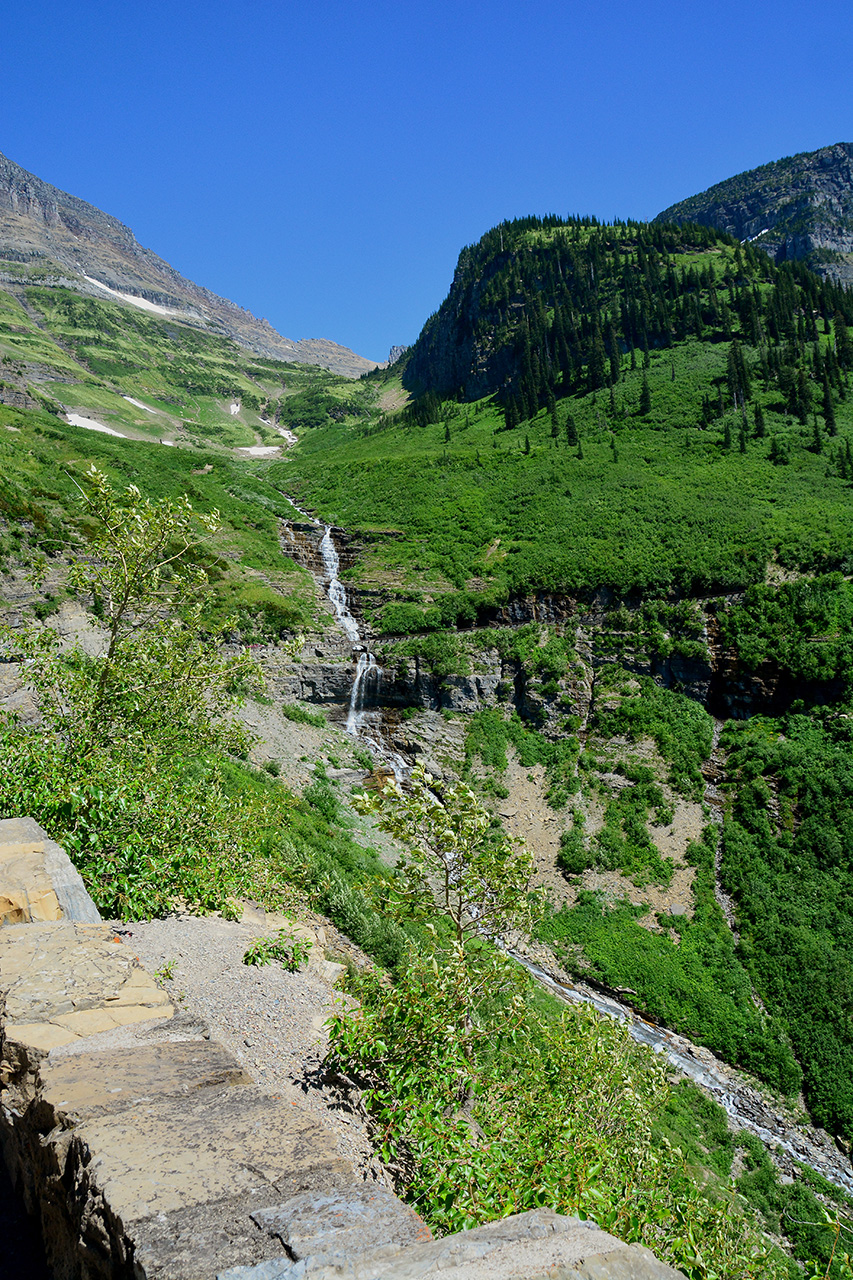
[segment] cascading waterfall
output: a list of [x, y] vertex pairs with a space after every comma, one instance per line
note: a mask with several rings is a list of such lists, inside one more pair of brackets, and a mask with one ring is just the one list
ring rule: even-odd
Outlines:
[[340, 561], [331, 533], [331, 526], [326, 526], [325, 532], [320, 544], [320, 549], [325, 570], [329, 579], [327, 593], [334, 610], [337, 621], [349, 639], [355, 644], [361, 644], [361, 638], [358, 626], [348, 607], [345, 588], [339, 579]]
[[[351, 736], [362, 739], [393, 771], [398, 780], [404, 775], [408, 766], [404, 759], [385, 745], [376, 731], [370, 732], [368, 703], [371, 695], [375, 695], [382, 677], [382, 671], [373, 654], [362, 647], [358, 657], [356, 674], [351, 693], [345, 728]], [[353, 645], [362, 646], [362, 639], [357, 622], [349, 610], [346, 591], [339, 578], [340, 560], [332, 535], [332, 526], [326, 526], [320, 547], [324, 568], [329, 581], [326, 590], [339, 624]]]
[[355, 680], [352, 689], [346, 724], [346, 731], [356, 738], [364, 728], [366, 721], [365, 703], [368, 692], [378, 684], [382, 674], [381, 669], [376, 662], [373, 654], [363, 651], [359, 656]]

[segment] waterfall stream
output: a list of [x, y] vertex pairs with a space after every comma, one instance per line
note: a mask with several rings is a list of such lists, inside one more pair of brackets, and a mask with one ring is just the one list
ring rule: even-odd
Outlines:
[[355, 644], [361, 644], [361, 635], [356, 621], [349, 610], [345, 589], [338, 576], [340, 569], [339, 555], [332, 539], [331, 526], [326, 526], [325, 532], [320, 544], [320, 549], [325, 570], [329, 580], [326, 591], [334, 610], [336, 619], [348, 638]]
[[[588, 1003], [602, 1014], [625, 1022], [633, 1039], [665, 1054], [673, 1067], [703, 1089], [720, 1104], [735, 1124], [759, 1137], [771, 1153], [780, 1147], [790, 1158], [808, 1166], [841, 1189], [853, 1194], [853, 1171], [828, 1138], [819, 1131], [790, 1124], [748, 1082], [709, 1052], [666, 1028], [652, 1024], [628, 1006], [584, 984], [565, 983], [522, 953], [512, 950], [511, 956], [547, 989], [565, 1003]], [[354, 646], [360, 650], [345, 723], [347, 733], [363, 742], [377, 759], [401, 778], [408, 771], [408, 762], [382, 742], [380, 731], [371, 721], [370, 702], [375, 701], [383, 671], [363, 643], [359, 626], [350, 610], [345, 587], [340, 580], [340, 560], [330, 526], [325, 526], [320, 545], [328, 595], [337, 623]], [[722, 797], [717, 785], [721, 764], [717, 751], [722, 722], [715, 721], [712, 756], [707, 766], [705, 799], [715, 823], [721, 824]], [[717, 865], [717, 898], [732, 928], [734, 921], [732, 902], [719, 883], [719, 869]], [[297, 511], [316, 526], [319, 522], [292, 503]]]
[[[370, 708], [370, 703], [375, 700], [384, 673], [373, 655], [364, 645], [358, 623], [350, 610], [345, 586], [340, 579], [340, 557], [333, 537], [331, 525], [326, 525], [319, 545], [326, 581], [325, 590], [333, 609], [336, 621], [353, 646], [359, 650], [356, 671], [349, 702], [345, 724], [346, 733], [364, 742], [374, 756], [384, 765], [391, 768], [398, 779], [403, 777], [408, 769], [408, 762], [383, 742], [380, 729], [373, 721], [376, 715]], [[288, 496], [288, 501], [306, 519], [318, 527], [320, 522], [299, 507]]]
[[627, 1006], [582, 984], [575, 985], [560, 980], [518, 951], [509, 951], [510, 955], [542, 985], [564, 1003], [584, 1003], [592, 1005], [598, 1012], [626, 1023], [632, 1038], [665, 1055], [675, 1068], [718, 1102], [737, 1126], [755, 1134], [767, 1147], [771, 1155], [778, 1146], [794, 1160], [810, 1167], [842, 1190], [853, 1193], [853, 1171], [841, 1155], [836, 1153], [829, 1139], [815, 1130], [788, 1124], [756, 1090], [712, 1054], [666, 1028], [651, 1024]]
[[365, 703], [371, 689], [377, 686], [383, 672], [376, 662], [373, 654], [364, 651], [359, 656], [355, 680], [353, 684], [346, 722], [346, 731], [357, 738], [366, 725]]

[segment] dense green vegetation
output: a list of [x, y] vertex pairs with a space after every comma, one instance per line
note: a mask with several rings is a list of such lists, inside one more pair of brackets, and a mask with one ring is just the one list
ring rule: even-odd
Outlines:
[[836, 696], [849, 693], [853, 674], [853, 586], [839, 573], [786, 583], [777, 589], [762, 585], [750, 587], [741, 606], [720, 612], [721, 633], [736, 648], [739, 660], [748, 670], [755, 671], [767, 664], [770, 670], [783, 673], [788, 680], [835, 685]]
[[632, 991], [631, 1001], [645, 1012], [711, 1048], [722, 1057], [749, 1070], [784, 1092], [796, 1092], [802, 1076], [788, 1044], [783, 1024], [762, 1016], [754, 1004], [749, 979], [713, 893], [713, 845], [706, 840], [691, 847], [690, 859], [697, 868], [694, 917], [661, 915], [662, 932], [654, 932], [636, 923], [646, 909], [624, 901], [608, 906], [599, 894], [580, 890], [576, 906], [551, 914], [540, 926], [541, 936], [550, 942], [566, 967], [581, 977], [593, 976], [610, 988]]
[[[497, 705], [467, 718], [459, 768], [486, 795], [502, 797], [509, 758], [545, 768], [551, 805], [568, 814], [559, 863], [580, 895], [538, 928], [567, 968], [621, 990], [639, 1007], [789, 1094], [802, 1084], [816, 1120], [853, 1136], [850, 1076], [853, 951], [848, 703], [851, 691], [853, 408], [848, 392], [853, 304], [845, 292], [710, 231], [531, 219], [497, 228], [463, 255], [454, 291], [459, 341], [447, 343], [447, 307], [429, 322], [403, 376], [419, 396], [395, 416], [378, 414], [379, 397], [397, 389], [401, 366], [357, 383], [259, 358], [207, 333], [64, 290], [31, 287], [16, 300], [0, 289], [0, 391], [24, 393], [42, 409], [0, 408], [0, 570], [63, 567], [94, 532], [76, 501], [92, 461], [120, 488], [132, 482], [155, 502], [185, 494], [200, 514], [220, 513], [220, 531], [188, 556], [210, 585], [197, 618], [199, 643], [281, 641], [312, 623], [312, 584], [280, 553], [279, 519], [293, 515], [285, 491], [333, 522], [375, 531], [351, 576], [382, 583], [375, 614], [382, 666], [405, 674], [416, 657], [437, 683], [476, 668], [478, 646], [496, 648], [507, 669]], [[239, 737], [171, 743], [141, 719], [84, 752], [69, 749], [68, 721], [32, 731], [7, 718], [0, 726], [0, 813], [30, 812], [69, 848], [106, 914], [147, 915], [181, 904], [230, 912], [238, 896], [281, 907], [312, 903], [394, 976], [361, 984], [362, 1022], [338, 1032], [335, 1053], [364, 1072], [368, 1105], [401, 1184], [440, 1230], [542, 1203], [589, 1213], [627, 1238], [646, 1240], [694, 1277], [785, 1272], [726, 1198], [734, 1146], [710, 1106], [664, 1089], [643, 1054], [583, 1015], [561, 1015], [514, 974], [480, 986], [466, 1049], [446, 1031], [459, 1024], [458, 991], [447, 986], [448, 932], [401, 911], [401, 878], [354, 838], [352, 815], [320, 765], [301, 798], [247, 762]], [[678, 803], [700, 801], [712, 723], [698, 703], [618, 664], [708, 662], [710, 638], [730, 652], [739, 672], [779, 677], [795, 706], [785, 719], [730, 726], [724, 739], [732, 778], [721, 874], [738, 907], [738, 946], [714, 897], [714, 831], [691, 845], [693, 916], [659, 914], [655, 931], [638, 924], [646, 908], [578, 886], [583, 872], [622, 873], [637, 890], [670, 884], [674, 866], [654, 842]], [[786, 1213], [813, 1223], [821, 1215], [802, 1187], [782, 1188], [747, 1142], [739, 1188], [771, 1231], [788, 1235], [797, 1257], [829, 1260], [824, 1229], [789, 1231]], [[583, 728], [573, 681], [587, 673], [571, 614], [594, 607], [597, 656], [591, 719]], [[235, 447], [280, 441], [275, 425], [298, 432], [301, 442], [281, 463], [238, 458]], [[58, 409], [76, 408], [140, 438], [117, 441], [66, 425]], [[30, 612], [47, 623], [68, 596], [104, 612], [71, 582], [32, 600]], [[522, 595], [527, 616], [565, 620], [475, 631]], [[97, 666], [80, 654], [59, 664], [79, 690]], [[321, 733], [325, 717], [293, 703], [282, 714]], [[583, 824], [588, 800], [603, 811], [594, 835]], [[746, 588], [740, 603], [692, 598]], [[766, 586], [767, 566], [791, 581]]]
[[725, 884], [736, 897], [741, 955], [763, 1000], [785, 1020], [791, 1043], [803, 1068], [805, 1096], [818, 1124], [853, 1137], [853, 1081], [850, 1070], [853, 1046], [853, 866], [850, 849], [853, 836], [853, 730], [847, 709], [820, 707], [808, 715], [793, 713], [778, 722], [757, 717], [743, 724], [731, 722], [726, 731], [730, 773], [735, 782], [732, 809], [724, 833], [722, 870]]
[[[376, 549], [364, 572], [379, 563], [398, 570], [401, 605], [387, 606], [380, 620], [386, 631], [411, 631], [482, 618], [512, 595], [546, 592], [587, 593], [602, 586], [654, 596], [670, 591], [705, 594], [760, 582], [770, 559], [790, 568], [827, 570], [853, 563], [853, 536], [847, 515], [853, 406], [848, 397], [853, 301], [845, 291], [793, 264], [778, 269], [761, 253], [709, 230], [529, 221], [496, 228], [464, 255], [450, 301], [427, 325], [403, 375], [411, 382], [422, 367], [442, 374], [445, 349], [492, 358], [501, 375], [488, 389], [473, 381], [474, 404], [452, 400], [466, 380], [458, 370], [400, 414], [371, 425], [331, 424], [310, 433], [293, 457], [273, 468], [279, 482], [340, 524], [393, 528], [404, 533]], [[459, 343], [447, 336], [458, 325]]]
[[163, 448], [127, 439], [116, 444], [105, 437], [67, 424], [49, 415], [0, 407], [0, 570], [10, 563], [21, 565], [72, 553], [80, 544], [82, 533], [78, 486], [88, 465], [94, 463], [119, 484], [134, 483], [153, 499], [186, 494], [200, 512], [218, 511], [222, 523], [216, 539], [199, 552], [214, 590], [208, 607], [211, 622], [233, 616], [246, 639], [271, 639], [306, 626], [313, 612], [313, 588], [308, 576], [281, 555], [277, 522], [293, 510], [263, 475], [253, 473], [247, 464], [220, 453]]
[[[453, 986], [440, 968], [416, 960], [393, 988], [371, 978], [354, 987], [362, 1005], [359, 1017], [339, 1021], [333, 1033], [332, 1065], [358, 1080], [384, 1157], [418, 1211], [442, 1233], [543, 1205], [594, 1219], [623, 1239], [643, 1242], [695, 1280], [713, 1276], [787, 1276], [786, 1260], [759, 1238], [736, 1200], [721, 1185], [714, 1200], [699, 1193], [679, 1149], [654, 1138], [655, 1115], [668, 1099], [660, 1063], [629, 1039], [625, 1029], [584, 1009], [558, 1010], [522, 983], [509, 995], [481, 996], [476, 1010], [473, 1055], [466, 1055], [447, 1026], [456, 1016]], [[476, 1084], [471, 1104], [463, 1108], [460, 1095], [473, 1074]]]

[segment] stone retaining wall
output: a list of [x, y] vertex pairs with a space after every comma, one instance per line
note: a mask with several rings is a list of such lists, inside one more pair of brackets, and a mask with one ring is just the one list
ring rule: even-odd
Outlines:
[[260, 1091], [227, 1050], [211, 1040], [208, 1029], [177, 1009], [124, 943], [103, 923], [67, 857], [30, 818], [0, 822], [0, 1142], [13, 1183], [40, 1222], [49, 1265], [58, 1280], [327, 1280], [407, 1280], [439, 1273], [448, 1280], [526, 1280], [586, 1277], [601, 1280], [677, 1280], [678, 1275], [643, 1249], [628, 1246], [589, 1224], [541, 1209], [435, 1242], [421, 1219], [388, 1190], [357, 1180], [353, 1167], [338, 1154], [334, 1137], [311, 1113]]

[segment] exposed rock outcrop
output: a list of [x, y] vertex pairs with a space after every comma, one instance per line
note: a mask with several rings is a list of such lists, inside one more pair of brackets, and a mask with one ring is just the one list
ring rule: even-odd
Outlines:
[[792, 259], [805, 261], [820, 273], [848, 283], [853, 281], [853, 143], [838, 143], [831, 146], [785, 158], [732, 177], [662, 211], [655, 222], [692, 222], [722, 230], [744, 241], [751, 240], [778, 262]]

